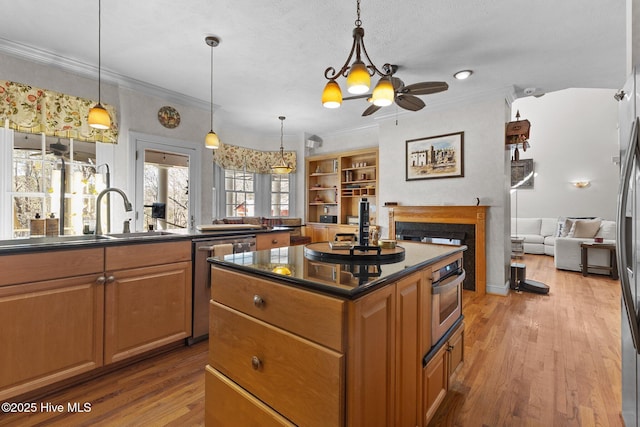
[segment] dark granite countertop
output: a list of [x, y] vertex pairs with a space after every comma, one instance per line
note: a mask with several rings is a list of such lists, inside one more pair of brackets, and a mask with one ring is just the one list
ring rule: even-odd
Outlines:
[[0, 240], [0, 256], [13, 254], [63, 250], [116, 245], [161, 242], [180, 240], [189, 240], [211, 238], [219, 238], [250, 235], [288, 230], [279, 226], [278, 228], [267, 228], [250, 230], [246, 229], [235, 230], [231, 229], [216, 231], [200, 231], [193, 229], [174, 229], [148, 232], [114, 233], [100, 236], [90, 235], [71, 235], [48, 237], [37, 237], [17, 239]]
[[296, 246], [259, 251], [226, 255], [224, 259], [208, 258], [209, 262], [217, 266], [270, 279], [275, 279], [284, 284], [312, 290], [330, 295], [354, 299], [406, 276], [457, 252], [466, 250], [466, 246], [456, 246], [403, 242], [400, 246], [405, 249], [404, 260], [385, 263], [368, 261], [364, 262], [345, 260], [337, 262], [321, 261], [305, 255], [305, 246]]

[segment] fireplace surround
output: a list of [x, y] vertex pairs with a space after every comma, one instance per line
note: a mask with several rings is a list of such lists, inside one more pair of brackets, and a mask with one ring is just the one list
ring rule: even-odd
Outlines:
[[[406, 223], [439, 224], [440, 229], [444, 224], [467, 225], [473, 226], [473, 247], [475, 254], [465, 252], [463, 256], [474, 262], [475, 282], [475, 292], [482, 295], [486, 293], [486, 216], [487, 206], [394, 206], [389, 209], [389, 236], [394, 239], [397, 234], [397, 223], [404, 223], [400, 225], [406, 228]], [[443, 238], [453, 238], [463, 233], [465, 239], [470, 237], [468, 232], [457, 230], [457, 227], [451, 227], [450, 234]], [[462, 244], [471, 245], [466, 242]]]

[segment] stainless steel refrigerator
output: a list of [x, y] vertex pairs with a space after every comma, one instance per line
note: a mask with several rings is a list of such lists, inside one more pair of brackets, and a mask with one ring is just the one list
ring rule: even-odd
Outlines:
[[615, 97], [619, 100], [621, 177], [619, 187], [617, 217], [617, 256], [622, 292], [621, 328], [622, 342], [622, 414], [626, 427], [640, 427], [639, 411], [640, 403], [640, 340], [639, 311], [640, 305], [638, 300], [640, 287], [640, 146], [638, 139], [640, 120], [638, 116], [640, 75], [634, 70], [622, 90]]

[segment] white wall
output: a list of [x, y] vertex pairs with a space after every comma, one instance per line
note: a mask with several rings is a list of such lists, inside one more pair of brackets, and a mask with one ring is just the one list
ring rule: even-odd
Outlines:
[[[531, 121], [530, 142], [531, 147], [524, 153], [520, 150], [520, 159], [530, 158], [534, 159], [534, 188], [517, 190], [517, 217], [597, 216], [611, 220], [615, 219], [619, 170], [619, 166], [612, 162], [612, 157], [619, 155], [618, 134], [618, 106], [613, 97], [616, 91], [607, 89], [568, 89], [544, 95], [540, 98], [532, 97], [522, 98], [514, 101], [512, 110], [513, 118], [518, 109], [522, 118]], [[577, 188], [570, 182], [585, 179], [591, 182], [590, 187]], [[514, 193], [511, 203], [511, 216], [516, 217]]]

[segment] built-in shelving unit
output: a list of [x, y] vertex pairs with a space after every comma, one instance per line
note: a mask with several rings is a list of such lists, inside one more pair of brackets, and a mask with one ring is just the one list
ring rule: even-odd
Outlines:
[[311, 235], [316, 236], [313, 241], [328, 240], [336, 232], [350, 231], [343, 226], [357, 226], [358, 206], [361, 199], [365, 196], [370, 204], [370, 223], [375, 225], [377, 214], [377, 203], [376, 199], [379, 173], [378, 168], [378, 148], [369, 148], [306, 158], [306, 210], [305, 217], [307, 226], [312, 230]]

